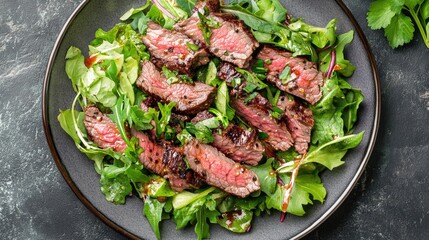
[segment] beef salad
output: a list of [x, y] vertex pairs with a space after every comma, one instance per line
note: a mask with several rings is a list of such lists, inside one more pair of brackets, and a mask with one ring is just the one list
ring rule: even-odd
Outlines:
[[344, 55], [345, 46], [353, 40], [353, 31], [341, 34], [336, 34], [336, 19], [331, 20], [324, 28], [305, 23], [303, 19], [290, 16], [278, 0], [242, 0], [223, 5], [217, 0], [196, 1], [188, 0], [153, 0], [138, 8], [132, 8], [121, 17], [121, 22], [108, 31], [97, 30], [85, 58], [81, 50], [71, 46], [66, 55], [66, 72], [77, 94], [69, 109], [62, 110], [58, 116], [61, 126], [70, 136], [79, 150], [94, 162], [95, 171], [100, 175], [100, 187], [107, 200], [115, 204], [125, 204], [127, 197], [140, 197], [143, 202], [143, 213], [147, 218], [157, 238], [161, 238], [160, 227], [162, 219], [173, 218], [178, 230], [193, 224], [198, 239], [210, 237], [209, 224], [218, 224], [232, 232], [249, 232], [253, 218], [276, 210], [282, 213], [280, 221], [283, 221], [286, 213], [303, 216], [307, 207], [316, 201], [323, 203], [327, 193], [319, 175], [322, 171], [330, 170], [343, 164], [342, 159], [348, 150], [359, 145], [364, 133], [353, 133], [358, 114], [358, 107], [364, 98], [360, 90], [353, 88], [345, 79], [353, 74], [355, 67]]

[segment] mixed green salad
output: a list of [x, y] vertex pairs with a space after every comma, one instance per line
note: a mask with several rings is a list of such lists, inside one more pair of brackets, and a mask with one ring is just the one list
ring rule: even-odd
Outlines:
[[[174, 103], [166, 104], [158, 103], [159, 110], [151, 108], [145, 113], [138, 105], [148, 96], [135, 86], [140, 70], [140, 61], [149, 60], [150, 55], [141, 39], [146, 30], [148, 21], [153, 21], [170, 30], [175, 23], [189, 17], [196, 0], [153, 0], [138, 8], [132, 8], [120, 18], [121, 22], [108, 31], [100, 29], [95, 32], [95, 38], [90, 42], [87, 58], [77, 47], [70, 47], [67, 53], [65, 70], [76, 92], [76, 96], [70, 109], [62, 110], [58, 116], [61, 126], [73, 140], [77, 148], [94, 162], [95, 171], [100, 175], [101, 190], [108, 201], [117, 204], [124, 204], [129, 196], [137, 196], [144, 201], [142, 212], [148, 220], [157, 238], [161, 239], [160, 226], [163, 219], [174, 219], [177, 230], [193, 224], [198, 239], [210, 237], [209, 224], [218, 224], [231, 231], [241, 233], [250, 231], [252, 219], [262, 214], [269, 214], [276, 210], [282, 212], [282, 222], [286, 212], [298, 216], [305, 216], [306, 208], [316, 201], [323, 203], [328, 193], [320, 177], [321, 171], [331, 170], [345, 163], [341, 160], [348, 150], [359, 145], [364, 133], [353, 133], [358, 113], [358, 108], [364, 97], [360, 90], [353, 88], [345, 79], [353, 74], [356, 67], [344, 57], [344, 49], [353, 39], [353, 31], [336, 34], [336, 18], [323, 27], [312, 26], [300, 18], [291, 18], [278, 0], [241, 0], [222, 6], [222, 11], [236, 16], [247, 25], [258, 42], [273, 45], [293, 52], [294, 56], [304, 56], [319, 64], [319, 70], [326, 73], [322, 89], [323, 96], [316, 104], [309, 106], [313, 113], [314, 123], [308, 153], [303, 156], [291, 149], [285, 152], [279, 151], [271, 159], [265, 156], [261, 165], [248, 167], [259, 176], [261, 189], [244, 199], [230, 195], [210, 185], [194, 191], [175, 192], [171, 189], [167, 180], [150, 172], [140, 163], [138, 156], [144, 149], [139, 148], [137, 139], [128, 135], [125, 130], [132, 127], [141, 131], [153, 129], [151, 122], [155, 122], [156, 135], [164, 137], [181, 144], [191, 138], [210, 143], [212, 127], [231, 122], [242, 125], [229, 104], [229, 87], [215, 75], [219, 59], [212, 59], [208, 65], [198, 68], [195, 78], [218, 88], [215, 101], [210, 110], [216, 115], [215, 121], [184, 128], [184, 132], [175, 132], [169, 123]], [[89, 139], [84, 124], [84, 112], [80, 111], [90, 104], [95, 105], [105, 112], [111, 112], [109, 116], [116, 124], [128, 147], [123, 154], [107, 149], [101, 149]], [[281, 92], [265, 80], [263, 64], [256, 64], [253, 74], [243, 69], [244, 80], [260, 85], [253, 90], [265, 96], [275, 105]], [[288, 182], [295, 177], [288, 207], [283, 209]], [[163, 69], [164, 74], [174, 85], [179, 73]], [[265, 138], [262, 132], [259, 137]]]

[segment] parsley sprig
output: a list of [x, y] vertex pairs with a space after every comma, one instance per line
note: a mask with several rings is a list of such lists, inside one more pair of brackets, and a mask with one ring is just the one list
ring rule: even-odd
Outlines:
[[410, 42], [413, 39], [416, 25], [424, 41], [425, 45], [429, 48], [429, 0], [376, 0], [370, 4], [369, 11], [367, 15], [368, 25], [374, 30], [384, 28], [385, 35], [388, 40], [391, 47], [396, 48]]

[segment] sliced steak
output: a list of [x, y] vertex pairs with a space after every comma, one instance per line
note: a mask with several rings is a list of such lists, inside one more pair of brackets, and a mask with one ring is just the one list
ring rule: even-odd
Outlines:
[[159, 97], [164, 102], [176, 102], [175, 110], [179, 112], [189, 114], [195, 114], [208, 108], [211, 104], [213, 102], [216, 91], [214, 87], [208, 85], [200, 82], [195, 82], [194, 84], [180, 83], [168, 84], [164, 75], [163, 76], [149, 60], [142, 63], [142, 70], [136, 84], [142, 90], [150, 94]]
[[232, 81], [237, 78], [243, 78], [242, 74], [236, 71], [235, 66], [227, 62], [221, 62], [219, 66], [219, 68], [217, 74], [218, 77], [223, 80], [226, 81], [228, 86], [232, 86]]
[[256, 166], [262, 158], [265, 150], [264, 145], [258, 140], [256, 130], [245, 130], [239, 126], [231, 124], [220, 134], [217, 133], [213, 134], [214, 140], [212, 143], [213, 146], [223, 153], [228, 157], [237, 162], [251, 165]]
[[[220, 25], [216, 28], [211, 28], [212, 34], [209, 41], [208, 47], [210, 52], [223, 60], [234, 64], [241, 68], [245, 68], [249, 66], [249, 62], [254, 50], [260, 45], [242, 22], [228, 15], [213, 11], [213, 6], [211, 11], [207, 17]], [[195, 11], [191, 17], [174, 25], [175, 29], [183, 33], [191, 38], [202, 47], [207, 45], [202, 32], [198, 25], [201, 22], [197, 12], [204, 14], [204, 4], [198, 4]]]
[[205, 180], [209, 184], [217, 187], [227, 192], [240, 197], [245, 197], [254, 192], [260, 189], [260, 183], [256, 174], [242, 165], [233, 161], [220, 152], [215, 148], [209, 145], [202, 144], [194, 139], [185, 146], [185, 150], [184, 152], [188, 160], [189, 166]]
[[196, 43], [187, 36], [178, 32], [165, 29], [156, 23], [154, 22], [147, 22], [148, 29], [146, 34], [143, 38], [143, 42], [148, 48], [151, 54], [151, 60], [161, 69], [163, 65], [171, 70], [175, 70], [192, 76], [192, 68], [197, 66], [209, 63], [208, 52], [204, 49], [193, 50], [187, 45]]
[[248, 123], [256, 128], [261, 131], [266, 133], [268, 136], [268, 138], [264, 140], [271, 145], [274, 149], [278, 150], [285, 151], [290, 148], [293, 144], [293, 139], [286, 126], [283, 122], [279, 122], [274, 118], [271, 115], [268, 110], [272, 108], [271, 107], [267, 99], [258, 94], [256, 97], [249, 101], [245, 104], [245, 100], [248, 95], [233, 97], [231, 100], [231, 106], [235, 109], [237, 114], [245, 119]]
[[206, 110], [204, 111], [197, 113], [195, 117], [191, 119], [191, 122], [195, 124], [204, 120], [205, 120], [209, 119], [213, 117], [213, 113], [212, 115], [209, 111]]
[[[257, 132], [254, 130], [245, 130], [239, 126], [230, 123], [227, 128], [222, 130], [218, 129], [214, 130], [213, 135], [214, 141], [210, 144], [228, 157], [237, 162], [251, 165], [255, 166], [262, 159], [264, 151], [264, 146], [257, 137]], [[207, 111], [204, 111], [197, 114], [191, 121], [191, 122], [195, 124], [202, 121], [213, 117], [213, 114]]]
[[201, 179], [191, 170], [187, 168], [185, 161], [184, 163], [183, 155], [180, 150], [177, 149], [166, 143], [163, 143], [164, 147], [154, 142], [144, 133], [132, 129], [130, 133], [139, 140], [139, 145], [144, 151], [139, 156], [140, 161], [144, 166], [147, 169], [169, 180], [172, 189], [176, 191], [181, 191], [188, 188], [198, 188], [202, 183]]
[[287, 123], [288, 129], [289, 129], [294, 140], [294, 148], [298, 153], [303, 154], [307, 152], [309, 146], [311, 135], [311, 130], [314, 124], [314, 121], [312, 111], [306, 106], [302, 103], [297, 100], [291, 99], [285, 96], [281, 96], [278, 102], [277, 106], [285, 112], [282, 117]]
[[103, 113], [95, 106], [88, 106], [85, 110], [85, 114], [84, 125], [87, 131], [88, 136], [90, 140], [94, 142], [98, 147], [105, 149], [110, 148], [114, 151], [123, 153], [127, 146], [124, 141], [121, 137], [120, 133], [116, 125], [107, 115]]
[[[257, 56], [265, 62], [264, 66], [268, 69], [267, 79], [281, 90], [303, 99], [313, 105], [321, 98], [322, 94], [320, 88], [323, 84], [323, 74], [317, 70], [317, 65], [314, 63], [302, 57], [292, 57], [292, 53], [287, 51], [268, 46], [264, 46], [264, 47]], [[287, 65], [290, 69], [288, 76], [287, 74], [283, 80], [279, 77]]]

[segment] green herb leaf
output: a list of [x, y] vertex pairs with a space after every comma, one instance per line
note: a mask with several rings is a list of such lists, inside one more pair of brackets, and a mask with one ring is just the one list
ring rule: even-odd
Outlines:
[[189, 47], [187, 48], [191, 49], [194, 53], [195, 52], [199, 50], [199, 48], [196, 44], [190, 43], [189, 42], [185, 44]]
[[81, 50], [73, 46], [68, 49], [66, 56], [66, 65], [65, 67], [66, 73], [70, 80], [71, 80], [76, 92], [76, 86], [79, 85], [80, 80], [87, 74], [88, 70], [84, 62], [85, 61], [84, 57], [81, 52]]
[[369, 9], [368, 16], [367, 14], [368, 25], [374, 30], [382, 28], [386, 28], [391, 22], [393, 17], [397, 14], [400, 13], [403, 5], [403, 0], [377, 0], [372, 2], [371, 3]]
[[346, 153], [348, 149], [354, 148], [359, 145], [363, 137], [364, 132], [357, 134], [349, 135], [335, 139], [318, 147], [313, 147], [315, 146], [310, 147], [309, 151], [302, 164], [304, 164], [312, 162], [316, 162], [326, 167], [331, 170], [336, 167], [341, 166], [344, 162], [341, 160]]
[[162, 239], [161, 238], [160, 232], [159, 225], [162, 219], [162, 215], [163, 209], [165, 205], [165, 202], [161, 203], [155, 198], [148, 197], [145, 201], [143, 211], [144, 214], [148, 220], [158, 240]]
[[222, 82], [218, 88], [217, 93], [215, 100], [215, 105], [217, 110], [218, 110], [225, 116], [230, 120], [234, 119], [235, 111], [229, 104], [229, 100], [230, 98], [228, 88], [226, 84], [226, 82]]
[[251, 223], [253, 216], [253, 211], [249, 211], [240, 209], [241, 210], [231, 212], [223, 213], [218, 220], [219, 225], [233, 232], [239, 233], [243, 233], [246, 232], [251, 225]]
[[255, 98], [258, 94], [257, 92], [253, 92], [253, 93], [249, 95], [249, 96], [245, 98], [244, 103], [245, 104], [247, 105], [248, 102]]
[[102, 173], [100, 182], [101, 184], [101, 190], [105, 195], [107, 201], [112, 202], [116, 204], [124, 204], [126, 196], [127, 196], [131, 193], [132, 189], [129, 178], [123, 174], [119, 174], [114, 178], [108, 178], [103, 174]]
[[[429, 1], [424, 1], [420, 8], [420, 14], [423, 20], [426, 21], [428, 18], [429, 20]], [[426, 33], [429, 33], [428, 29], [429, 29], [428, 27], [426, 29]], [[428, 26], [429, 26], [429, 21], [428, 24], [427, 26]]]
[[414, 34], [414, 26], [412, 22], [411, 18], [403, 14], [398, 14], [393, 17], [390, 24], [385, 28], [385, 35], [387, 38], [391, 47], [396, 48], [410, 42], [413, 38]]
[[190, 16], [192, 15], [192, 11], [194, 8], [196, 0], [177, 0], [177, 5], [182, 9]]
[[290, 66], [287, 65], [283, 70], [280, 75], [279, 77], [281, 81], [282, 79], [282, 83], [287, 83], [287, 81], [286, 82], [283, 80], [287, 80], [290, 77]]
[[269, 158], [266, 162], [266, 163], [256, 166], [248, 167], [254, 172], [255, 172], [258, 177], [260, 181], [261, 187], [261, 191], [265, 192], [266, 194], [270, 194], [274, 193], [276, 186], [277, 179], [277, 175], [272, 166], [272, 165], [274, 158]]

